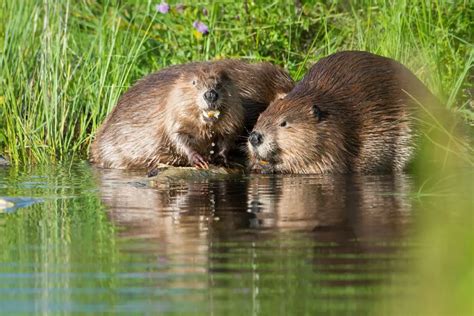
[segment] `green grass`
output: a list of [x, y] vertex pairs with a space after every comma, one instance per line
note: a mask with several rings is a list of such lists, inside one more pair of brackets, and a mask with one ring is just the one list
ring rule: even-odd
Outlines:
[[[32, 0], [14, 1], [0, 0], [0, 148], [0, 152], [8, 156], [15, 163], [56, 161], [74, 157], [86, 158], [89, 146], [95, 131], [122, 93], [138, 78], [169, 65], [197, 60], [205, 60], [224, 57], [267, 60], [286, 67], [296, 79], [300, 79], [313, 62], [328, 54], [347, 49], [366, 50], [397, 59], [409, 67], [450, 108], [460, 113], [468, 120], [474, 120], [473, 97], [467, 92], [474, 93], [472, 82], [474, 57], [473, 35], [474, 7], [471, 0], [450, 2], [446, 1], [301, 1], [303, 5], [290, 1], [248, 1], [240, 3], [225, 0], [196, 2], [186, 0], [186, 8], [183, 13], [176, 12], [173, 1], [170, 13], [165, 15], [156, 12], [155, 6], [160, 1], [96, 1], [90, 0], [72, 1]], [[197, 19], [209, 24], [210, 34], [204, 37], [197, 36], [191, 25]], [[203, 13], [202, 8], [207, 8], [208, 14]]]

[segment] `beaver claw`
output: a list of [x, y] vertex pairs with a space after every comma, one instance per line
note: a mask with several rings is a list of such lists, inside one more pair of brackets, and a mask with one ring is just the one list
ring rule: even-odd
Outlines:
[[195, 167], [199, 169], [209, 169], [209, 166], [207, 161], [199, 154], [195, 152], [191, 154], [190, 160]]

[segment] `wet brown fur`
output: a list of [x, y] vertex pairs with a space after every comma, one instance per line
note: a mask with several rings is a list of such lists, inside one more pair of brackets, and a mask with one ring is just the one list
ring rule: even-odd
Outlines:
[[255, 148], [248, 143], [250, 164], [256, 171], [290, 173], [301, 173], [360, 172], [364, 173], [391, 172], [403, 170], [411, 159], [414, 149], [415, 130], [413, 117], [419, 102], [426, 104], [438, 102], [423, 84], [404, 66], [394, 60], [365, 52], [347, 51], [331, 55], [318, 61], [286, 97], [271, 104], [261, 115], [254, 129], [263, 136], [263, 143]]
[[[268, 105], [281, 94], [289, 92], [293, 86], [293, 81], [285, 71], [268, 63], [251, 64], [236, 60], [221, 60], [212, 62], [199, 62], [169, 67], [140, 80], [123, 95], [98, 131], [90, 152], [91, 162], [102, 168], [133, 169], [149, 169], [160, 163], [178, 166], [195, 165], [192, 159], [193, 153], [200, 154], [207, 162], [212, 160], [211, 150], [224, 155], [235, 145], [236, 139], [246, 134], [245, 129], [251, 130], [258, 116]], [[218, 120], [212, 123], [202, 121], [202, 110], [198, 104], [202, 101], [196, 89], [199, 85], [216, 89], [219, 93], [219, 101], [222, 105], [221, 114]]]

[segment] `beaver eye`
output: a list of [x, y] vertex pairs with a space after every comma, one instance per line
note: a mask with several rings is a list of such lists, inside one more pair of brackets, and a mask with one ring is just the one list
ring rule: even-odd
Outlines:
[[196, 85], [196, 80], [193, 80], [192, 83], [192, 85]]
[[321, 121], [323, 117], [323, 114], [319, 107], [317, 105], [313, 105], [312, 108], [312, 112], [315, 117], [318, 121]]
[[286, 127], [287, 125], [287, 121], [284, 121], [280, 123], [280, 127]]

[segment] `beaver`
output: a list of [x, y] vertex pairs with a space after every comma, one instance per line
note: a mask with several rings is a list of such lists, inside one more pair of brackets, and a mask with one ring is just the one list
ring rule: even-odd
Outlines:
[[194, 166], [200, 168], [208, 168], [209, 162], [227, 164], [228, 152], [235, 147], [238, 139], [244, 138], [252, 128], [261, 112], [273, 101], [291, 90], [295, 84], [287, 72], [281, 68], [267, 62], [253, 64], [238, 60], [220, 60], [211, 62], [197, 62], [173, 66], [163, 69], [140, 80], [121, 97], [116, 106], [99, 129], [91, 147], [90, 161], [101, 168], [132, 169], [152, 169], [160, 163], [176, 166]]
[[439, 102], [415, 75], [403, 65], [392, 59], [361, 51], [345, 51], [330, 55], [318, 61], [286, 97], [273, 103], [262, 113], [249, 137], [248, 146], [250, 168], [257, 172], [267, 173], [347, 173], [351, 172], [370, 173], [381, 173], [402, 171], [413, 156], [416, 133], [414, 116], [421, 104], [439, 104]]

